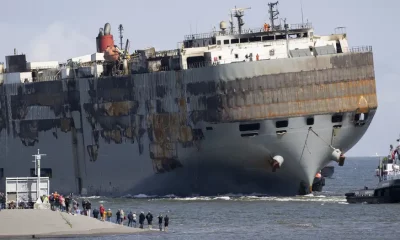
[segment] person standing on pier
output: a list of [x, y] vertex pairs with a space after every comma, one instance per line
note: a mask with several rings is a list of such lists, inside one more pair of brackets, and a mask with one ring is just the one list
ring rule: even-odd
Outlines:
[[119, 208], [116, 213], [116, 224], [120, 224], [121, 220], [121, 212]]
[[60, 209], [62, 212], [66, 211], [66, 208], [65, 199], [61, 194], [59, 197]]
[[[107, 213], [105, 213], [107, 218], [107, 221], [110, 222], [111, 222], [112, 213], [111, 209], [108, 209]], [[105, 216], [104, 214], [104, 218], [105, 220]]]
[[86, 201], [87, 203], [86, 199], [83, 199], [82, 202], [82, 210], [85, 211], [86, 209]]
[[136, 213], [133, 213], [133, 220], [134, 226], [136, 229]]
[[128, 217], [128, 227], [133, 227], [133, 213], [131, 212], [129, 212]]
[[146, 217], [145, 216], [143, 211], [142, 211], [139, 216], [139, 220], [140, 228], [144, 229], [143, 228], [144, 222]]
[[86, 207], [87, 216], [89, 216], [90, 218], [91, 213], [90, 215], [91, 211], [91, 202], [89, 201], [87, 201], [86, 204], [85, 208]]
[[69, 196], [68, 195], [64, 198], [65, 204], [65, 208], [67, 213], [70, 213], [70, 201], [71, 201]]
[[169, 223], [169, 218], [167, 214], [164, 218], [164, 231], [167, 231]]
[[2, 208], [3, 210], [3, 200], [5, 203], [5, 198], [4, 193], [1, 193], [0, 191], [0, 212]]
[[99, 213], [100, 213], [98, 209], [96, 207], [93, 211], [93, 218], [98, 219]]
[[104, 221], [105, 220], [104, 216], [105, 210], [104, 206], [101, 204], [99, 208], [101, 221]]
[[77, 212], [78, 208], [78, 204], [76, 200], [71, 198], [73, 204], [72, 213], [75, 214]]
[[126, 218], [124, 211], [121, 209], [120, 214], [120, 224], [123, 225], [124, 225], [124, 221]]
[[146, 216], [146, 218], [148, 223], [148, 227], [151, 229], [152, 228], [152, 224], [153, 216], [150, 212], [150, 210]]
[[163, 216], [160, 214], [159, 213], [158, 220], [159, 226], [159, 230], [162, 231]]

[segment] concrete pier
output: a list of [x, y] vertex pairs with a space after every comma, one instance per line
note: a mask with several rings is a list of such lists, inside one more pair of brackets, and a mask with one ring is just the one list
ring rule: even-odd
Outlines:
[[115, 224], [116, 223], [104, 222], [100, 221], [91, 217], [80, 215], [72, 215], [65, 213], [48, 210], [18, 209], [12, 210], [2, 210], [0, 213], [0, 239], [21, 238], [39, 238], [72, 237], [95, 236], [113, 235], [132, 234], [149, 231], [145, 229], [133, 228]]

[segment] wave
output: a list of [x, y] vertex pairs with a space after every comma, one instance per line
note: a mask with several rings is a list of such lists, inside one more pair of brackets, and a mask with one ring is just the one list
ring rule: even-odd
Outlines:
[[[255, 194], [250, 195], [238, 194], [229, 194], [214, 196], [201, 196], [195, 195], [187, 197], [183, 197], [177, 196], [173, 194], [168, 194], [163, 196], [153, 195], [140, 194], [132, 195], [129, 194], [119, 198], [138, 199], [138, 200], [142, 199], [160, 201], [166, 200], [169, 201], [265, 201], [288, 202], [319, 202], [323, 203], [327, 202], [334, 203], [347, 204], [345, 196], [336, 196], [316, 195], [310, 194], [302, 196], [299, 195], [291, 197], [271, 196], [260, 194]], [[101, 198], [100, 202], [107, 202], [103, 200], [107, 197], [95, 196], [90, 196], [86, 197], [79, 197], [77, 198], [97, 199]]]
[[345, 203], [346, 201], [345, 197], [337, 196], [326, 196], [322, 195], [316, 196], [312, 195], [302, 196], [287, 197], [267, 196], [249, 196], [244, 195], [240, 196], [213, 196], [211, 197], [207, 196], [185, 197], [181, 197], [165, 198], [161, 197], [152, 199], [158, 201], [162, 200], [183, 201], [265, 201], [288, 202], [320, 202], [325, 203], [323, 202], [340, 203]]

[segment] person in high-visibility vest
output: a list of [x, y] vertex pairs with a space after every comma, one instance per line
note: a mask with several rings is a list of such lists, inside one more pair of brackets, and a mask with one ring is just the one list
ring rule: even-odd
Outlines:
[[269, 31], [270, 29], [270, 28], [269, 24], [265, 23], [264, 26], [264, 31]]

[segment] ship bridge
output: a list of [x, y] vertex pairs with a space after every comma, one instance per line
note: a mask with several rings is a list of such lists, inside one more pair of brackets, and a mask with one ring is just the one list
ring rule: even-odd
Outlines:
[[283, 26], [279, 26], [272, 30], [267, 23], [263, 28], [247, 29], [240, 32], [238, 31], [227, 31], [222, 28], [221, 31], [215, 31], [207, 33], [185, 35], [183, 45], [184, 48], [188, 48], [207, 47], [211, 45], [226, 45], [244, 43], [259, 42], [281, 40], [297, 38], [307, 38], [313, 36], [313, 28], [311, 23], [303, 23], [299, 24], [286, 24]]

